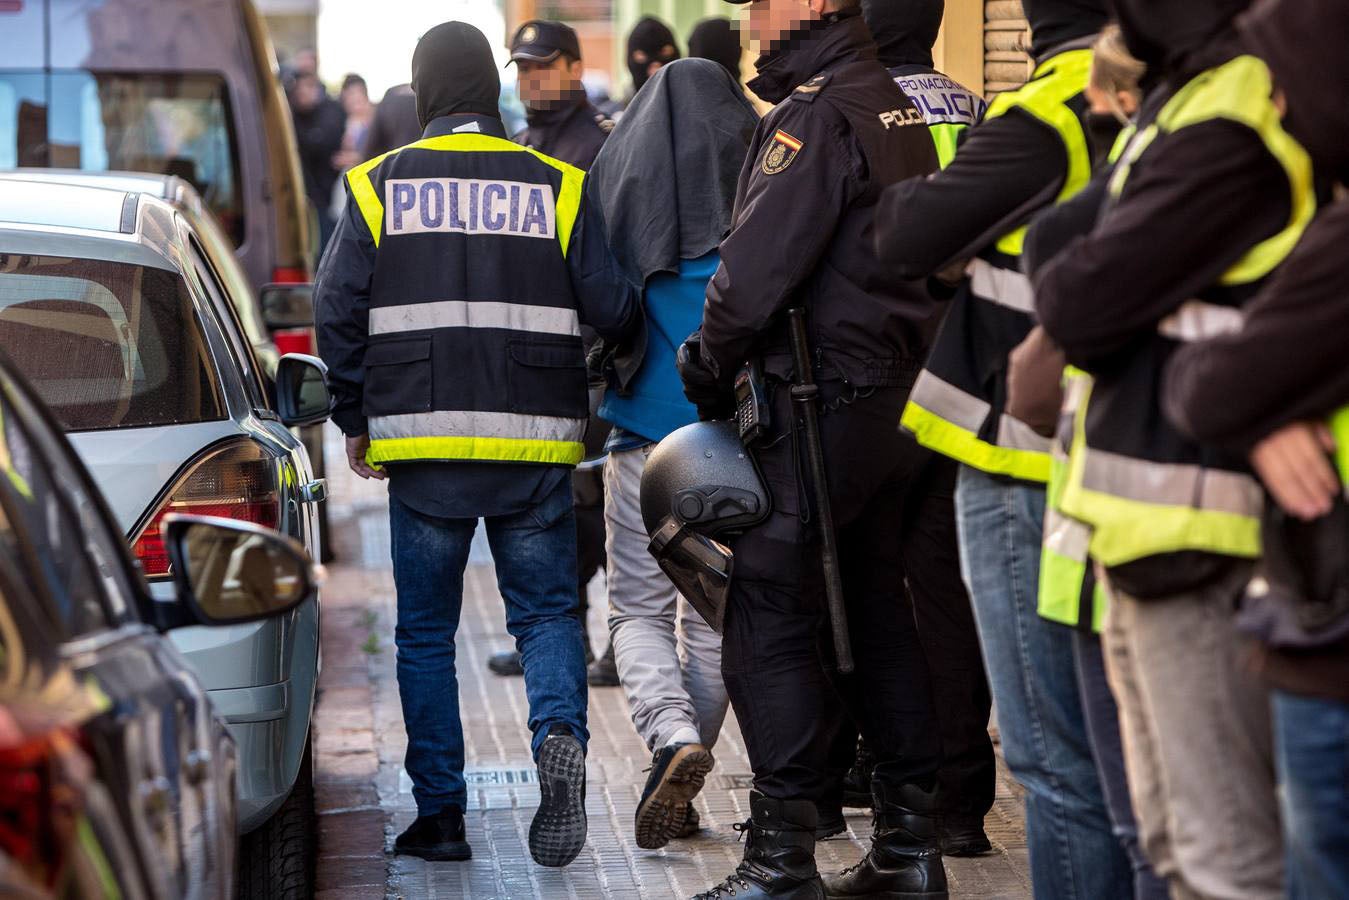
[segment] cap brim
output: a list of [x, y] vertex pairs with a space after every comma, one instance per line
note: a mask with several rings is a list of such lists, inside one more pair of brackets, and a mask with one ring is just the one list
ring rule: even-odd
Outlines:
[[543, 63], [551, 62], [559, 57], [563, 51], [559, 49], [546, 50], [542, 48], [531, 48], [525, 47], [512, 52], [510, 62], [529, 61]]

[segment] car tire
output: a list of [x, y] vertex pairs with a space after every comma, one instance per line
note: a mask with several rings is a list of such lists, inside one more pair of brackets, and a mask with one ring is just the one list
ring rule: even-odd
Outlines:
[[316, 854], [316, 832], [311, 742], [306, 740], [298, 776], [290, 794], [271, 819], [240, 840], [237, 879], [239, 900], [308, 900], [314, 893]]

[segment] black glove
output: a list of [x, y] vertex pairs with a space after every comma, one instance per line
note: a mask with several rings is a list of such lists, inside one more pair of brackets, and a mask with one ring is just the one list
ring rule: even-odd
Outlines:
[[700, 421], [731, 419], [734, 415], [734, 399], [731, 387], [719, 379], [703, 360], [701, 350], [701, 332], [695, 332], [678, 349], [676, 362], [686, 398], [697, 407]]

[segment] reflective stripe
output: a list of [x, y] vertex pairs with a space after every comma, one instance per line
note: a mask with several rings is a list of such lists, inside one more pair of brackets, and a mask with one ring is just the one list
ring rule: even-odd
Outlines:
[[1330, 417], [1329, 426], [1336, 445], [1335, 456], [1340, 477], [1346, 486], [1346, 493], [1349, 494], [1349, 405], [1339, 410]]
[[970, 275], [972, 292], [980, 298], [1026, 314], [1034, 314], [1034, 291], [1028, 277], [1019, 271], [997, 267], [982, 258], [974, 258], [969, 265], [966, 272]]
[[1197, 300], [1185, 301], [1179, 309], [1161, 321], [1158, 326], [1158, 333], [1165, 337], [1184, 342], [1195, 342], [1234, 333], [1240, 331], [1244, 320], [1244, 314], [1239, 308], [1208, 303]]
[[1049, 478], [1050, 458], [1048, 453], [1037, 452], [1001, 447], [980, 439], [976, 430], [964, 429], [950, 421], [945, 414], [925, 408], [912, 398], [905, 408], [901, 421], [901, 426], [912, 432], [920, 444], [960, 462], [990, 474], [1006, 476], [1032, 482], [1044, 482]]
[[369, 417], [369, 430], [372, 440], [422, 437], [467, 436], [478, 438], [502, 438], [528, 440], [580, 442], [584, 436], [587, 420], [513, 413], [474, 411], [433, 411], [429, 412]]
[[980, 398], [970, 394], [941, 379], [928, 370], [924, 370], [919, 376], [909, 396], [909, 402], [915, 404], [941, 416], [948, 421], [969, 432], [978, 432], [991, 413], [991, 405]]
[[1028, 425], [1012, 416], [1005, 413], [1000, 416], [996, 443], [1001, 447], [1039, 453], [1049, 453], [1052, 446], [1052, 440], [1037, 433]]
[[469, 301], [438, 301], [434, 302], [372, 308], [369, 312], [369, 334], [374, 335], [439, 328], [493, 328], [524, 332], [580, 336], [578, 313], [574, 309], [528, 305], [503, 302]]
[[425, 437], [373, 439], [365, 459], [373, 468], [389, 463], [429, 460], [473, 460], [574, 466], [584, 458], [584, 444], [580, 442], [550, 441], [462, 436], [446, 437]]
[[539, 161], [558, 171], [563, 177], [556, 205], [558, 238], [564, 257], [568, 251], [576, 220], [579, 216], [585, 176], [582, 170], [506, 139], [480, 134], [451, 134], [423, 139], [382, 155], [353, 168], [347, 175], [352, 194], [370, 230], [376, 247], [380, 245], [384, 210], [382, 202], [370, 179], [370, 173], [390, 155], [413, 149], [452, 152], [522, 152], [531, 154]]
[[1247, 474], [1184, 464], [1172, 464], [1143, 460], [1088, 447], [1082, 455], [1082, 488], [1129, 500], [1156, 505], [1182, 506], [1246, 516], [1259, 516], [1263, 507], [1263, 492], [1258, 482]]
[[1087, 525], [1050, 508], [1046, 513], [1045, 526], [1044, 547], [1057, 555], [1078, 563], [1087, 562], [1092, 533], [1092, 529]]

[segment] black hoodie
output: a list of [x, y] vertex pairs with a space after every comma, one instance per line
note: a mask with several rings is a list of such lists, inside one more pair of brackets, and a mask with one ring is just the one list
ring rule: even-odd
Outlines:
[[480, 30], [467, 23], [452, 21], [435, 26], [420, 39], [413, 54], [411, 84], [415, 93], [418, 118], [424, 129], [434, 118], [456, 114], [468, 114], [499, 117], [500, 80], [490, 44]]
[[[1068, 42], [1098, 33], [1108, 20], [1109, 15], [1102, 0], [1023, 0], [1023, 7], [1032, 30], [1031, 56], [1038, 62], [1057, 47]], [[1169, 0], [1177, 5], [1184, 5], [1192, 0]]]
[[878, 59], [888, 70], [903, 66], [933, 66], [932, 49], [938, 36], [945, 10], [945, 0], [862, 0], [863, 16], [872, 32], [878, 48]]

